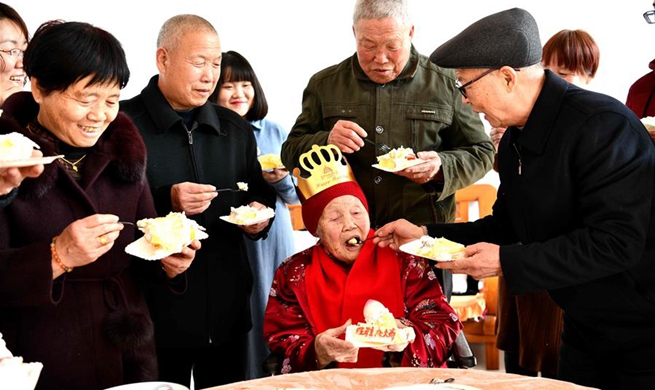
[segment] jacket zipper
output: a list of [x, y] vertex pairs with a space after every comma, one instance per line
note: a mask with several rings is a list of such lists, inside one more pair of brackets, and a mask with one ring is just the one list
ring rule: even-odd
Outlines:
[[[192, 164], [194, 172], [195, 182], [199, 182], [200, 180], [196, 160], [195, 153], [193, 147], [193, 132], [198, 126], [197, 122], [194, 121], [191, 130], [183, 123], [184, 128], [187, 133], [189, 149], [191, 156]], [[214, 343], [211, 335], [211, 323], [210, 316], [207, 316], [208, 341], [210, 345]], [[212, 306], [208, 301], [207, 309]], [[209, 274], [209, 272], [205, 272], [205, 276]], [[209, 313], [209, 309], [205, 312]], [[202, 225], [207, 226], [207, 223]]]
[[514, 143], [512, 143], [512, 145], [518, 157], [518, 175], [521, 176], [522, 174], [522, 158], [519, 147]]

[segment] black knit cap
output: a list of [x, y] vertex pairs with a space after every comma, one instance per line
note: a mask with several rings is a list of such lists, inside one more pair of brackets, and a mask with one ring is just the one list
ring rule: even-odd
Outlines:
[[505, 66], [520, 68], [541, 62], [542, 50], [537, 23], [530, 13], [520, 8], [513, 8], [485, 17], [472, 24], [460, 33], [437, 48], [430, 56], [430, 60], [439, 66], [446, 68], [498, 68]]

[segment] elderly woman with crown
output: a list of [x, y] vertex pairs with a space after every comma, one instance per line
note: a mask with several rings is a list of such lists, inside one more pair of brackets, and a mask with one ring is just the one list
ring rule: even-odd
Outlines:
[[[453, 309], [449, 306], [429, 264], [422, 258], [376, 246], [370, 238], [376, 236], [370, 225], [367, 201], [350, 168], [338, 148], [332, 145], [314, 147], [300, 157], [300, 165], [306, 171], [301, 174], [298, 168], [294, 170], [303, 207], [302, 214], [307, 230], [319, 239], [317, 244], [287, 259], [276, 271], [265, 315], [264, 331], [270, 350], [282, 358], [282, 373], [316, 370], [331, 367], [382, 367], [386, 365], [396, 365], [422, 367], [442, 367], [462, 326]], [[387, 342], [360, 343], [346, 336], [347, 331], [359, 324], [372, 321], [363, 311], [368, 300], [378, 301], [393, 315], [391, 328], [381, 334], [412, 333], [415, 339]], [[369, 330], [382, 329], [371, 326]]]

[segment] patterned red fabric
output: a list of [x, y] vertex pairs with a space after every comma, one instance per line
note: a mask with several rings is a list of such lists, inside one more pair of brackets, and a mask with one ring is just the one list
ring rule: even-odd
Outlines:
[[[315, 323], [315, 333], [319, 334], [328, 329], [341, 326], [350, 318], [353, 324], [364, 321], [363, 308], [368, 299], [374, 299], [384, 304], [396, 318], [405, 317], [400, 284], [398, 263], [394, 261], [396, 253], [387, 248], [379, 248], [370, 240], [365, 242], [356, 260], [351, 266], [332, 258], [321, 248], [316, 248], [312, 255], [312, 264], [308, 266], [306, 271], [307, 285], [307, 297], [311, 313]], [[362, 348], [359, 352], [357, 363], [338, 363], [339, 368], [364, 367], [378, 367], [383, 360], [383, 352], [369, 348]], [[375, 233], [371, 230], [368, 237]]]
[[[414, 342], [409, 344], [402, 354], [401, 366], [426, 367], [443, 367], [453, 343], [462, 326], [454, 311], [448, 304], [434, 273], [427, 260], [404, 253], [395, 253], [386, 248], [391, 254], [382, 255], [379, 249], [373, 252], [379, 267], [396, 267], [398, 271], [395, 276], [400, 285], [399, 297], [403, 300], [404, 309], [400, 315], [394, 311], [394, 315], [413, 328], [416, 335]], [[326, 251], [320, 243], [291, 257], [278, 268], [271, 288], [264, 321], [264, 336], [270, 350], [282, 356], [282, 373], [298, 372], [318, 369], [314, 344], [318, 325], [313, 316], [315, 311], [308, 297], [311, 284], [307, 277], [308, 269], [314, 266], [314, 251]], [[370, 293], [369, 298], [378, 297], [379, 287], [362, 284], [359, 288], [361, 294]], [[323, 293], [324, 298], [319, 304], [322, 309], [327, 307], [327, 294]], [[347, 318], [345, 313], [334, 323], [343, 324]], [[363, 305], [354, 309], [355, 314], [362, 315]], [[372, 367], [380, 367], [382, 362], [376, 362]], [[354, 264], [363, 259], [361, 255]]]

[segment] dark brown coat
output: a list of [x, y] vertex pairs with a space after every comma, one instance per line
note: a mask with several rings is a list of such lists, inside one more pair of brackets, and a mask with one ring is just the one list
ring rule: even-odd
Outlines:
[[[139, 275], [145, 275], [158, 268], [157, 262], [139, 261], [125, 253], [124, 248], [139, 235], [132, 226], [126, 226], [110, 251], [95, 262], [52, 280], [50, 241], [73, 221], [98, 213], [115, 214], [123, 221], [132, 221], [156, 215], [145, 175], [146, 150], [138, 131], [125, 116], [119, 115], [87, 154], [80, 182], [76, 182], [58, 161], [48, 164], [40, 177], [24, 181], [15, 200], [0, 212], [0, 328], [11, 351], [28, 362], [40, 361], [45, 365], [36, 389], [88, 390], [105, 388], [128, 382], [155, 379], [157, 374], [152, 325], [145, 300], [137, 282]], [[15, 100], [8, 100], [0, 122], [0, 133], [25, 132], [24, 127], [35, 118], [38, 108], [28, 93], [19, 93]], [[39, 144], [45, 156], [55, 155], [55, 144], [32, 134], [25, 134]]]

